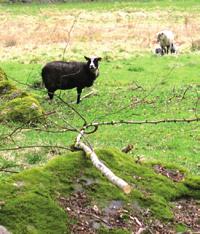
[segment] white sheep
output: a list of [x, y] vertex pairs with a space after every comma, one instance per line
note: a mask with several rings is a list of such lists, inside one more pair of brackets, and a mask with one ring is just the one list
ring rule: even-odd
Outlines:
[[174, 48], [174, 35], [171, 31], [165, 30], [164, 31], [158, 32], [157, 35], [157, 42], [160, 43], [160, 47], [162, 48], [163, 52], [163, 54], [166, 53], [168, 54], [169, 52], [171, 53], [175, 53], [173, 52]]

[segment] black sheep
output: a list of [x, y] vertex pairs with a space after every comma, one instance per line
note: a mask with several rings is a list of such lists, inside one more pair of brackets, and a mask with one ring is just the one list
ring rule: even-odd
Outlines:
[[98, 76], [99, 75], [98, 62], [102, 59], [99, 57], [95, 57], [89, 58], [85, 56], [86, 61], [88, 62], [71, 62], [55, 61], [48, 63], [43, 67], [42, 72], [42, 76], [43, 82], [45, 86], [48, 91], [49, 98], [52, 100], [54, 95], [54, 92], [59, 89], [64, 90], [68, 89], [77, 88], [77, 105], [80, 101], [80, 99], [81, 93], [83, 88], [92, 86], [95, 80]]

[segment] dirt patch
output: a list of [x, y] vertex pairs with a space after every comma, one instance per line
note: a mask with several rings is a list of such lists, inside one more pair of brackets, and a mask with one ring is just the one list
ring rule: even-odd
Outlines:
[[188, 200], [184, 199], [185, 200], [181, 200], [174, 203], [175, 205], [174, 212], [174, 216], [177, 223], [181, 223], [183, 224], [197, 233], [200, 233], [200, 202], [196, 201], [192, 199]]
[[131, 222], [126, 223], [124, 218], [128, 211], [123, 209], [122, 201], [112, 201], [105, 209], [101, 209], [95, 204], [91, 205], [91, 203], [88, 199], [84, 192], [78, 192], [73, 194], [68, 198], [60, 197], [59, 200], [60, 205], [62, 206], [70, 218], [78, 221], [71, 225], [71, 233], [90, 234], [95, 234], [102, 226], [109, 229], [120, 228], [128, 228], [132, 227], [132, 230], [136, 231], [138, 229], [138, 225], [135, 222], [134, 218], [132, 218]]
[[161, 165], [154, 165], [153, 167], [156, 173], [161, 174], [167, 177], [176, 182], [182, 181], [184, 178], [185, 177], [183, 173], [176, 169], [169, 169], [165, 167], [164, 167]]
[[110, 230], [117, 229], [124, 229], [128, 230], [132, 233], [148, 233], [171, 234], [175, 234], [174, 228], [172, 223], [163, 223], [160, 221], [153, 218], [150, 211], [147, 209], [142, 209], [137, 203], [125, 205], [123, 201], [118, 200], [114, 200], [109, 202], [105, 208], [101, 208], [95, 203], [90, 201], [84, 192], [75, 192], [69, 198], [61, 197], [58, 198], [59, 203], [66, 212], [68, 216], [71, 220], [75, 220], [75, 222], [71, 222], [70, 227], [71, 233], [82, 234], [95, 234], [102, 230], [101, 228], [105, 228]]

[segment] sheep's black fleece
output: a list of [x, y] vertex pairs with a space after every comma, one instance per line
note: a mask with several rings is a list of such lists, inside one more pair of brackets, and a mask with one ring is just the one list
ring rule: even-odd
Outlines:
[[43, 82], [48, 92], [50, 99], [53, 99], [54, 92], [59, 89], [63, 90], [68, 89], [77, 88], [78, 97], [77, 98], [77, 103], [81, 102], [80, 101], [80, 96], [83, 88], [92, 86], [94, 82], [98, 75], [94, 73], [89, 69], [88, 64], [89, 63], [79, 62], [71, 62], [55, 61], [53, 62], [47, 63], [42, 70], [42, 76]]

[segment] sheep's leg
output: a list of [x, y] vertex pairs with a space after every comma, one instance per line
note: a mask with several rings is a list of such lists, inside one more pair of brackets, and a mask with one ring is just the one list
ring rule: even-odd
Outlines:
[[54, 91], [52, 91], [48, 90], [48, 95], [51, 101], [53, 99], [54, 95]]
[[167, 55], [169, 52], [170, 46], [167, 46]]
[[162, 45], [161, 50], [162, 50], [161, 55], [164, 55], [166, 52], [165, 46], [164, 48]]
[[173, 44], [174, 43], [170, 44], [170, 53], [174, 53], [174, 45]]
[[81, 103], [80, 102], [80, 99], [82, 91], [82, 89], [81, 88], [77, 88], [77, 104]]

